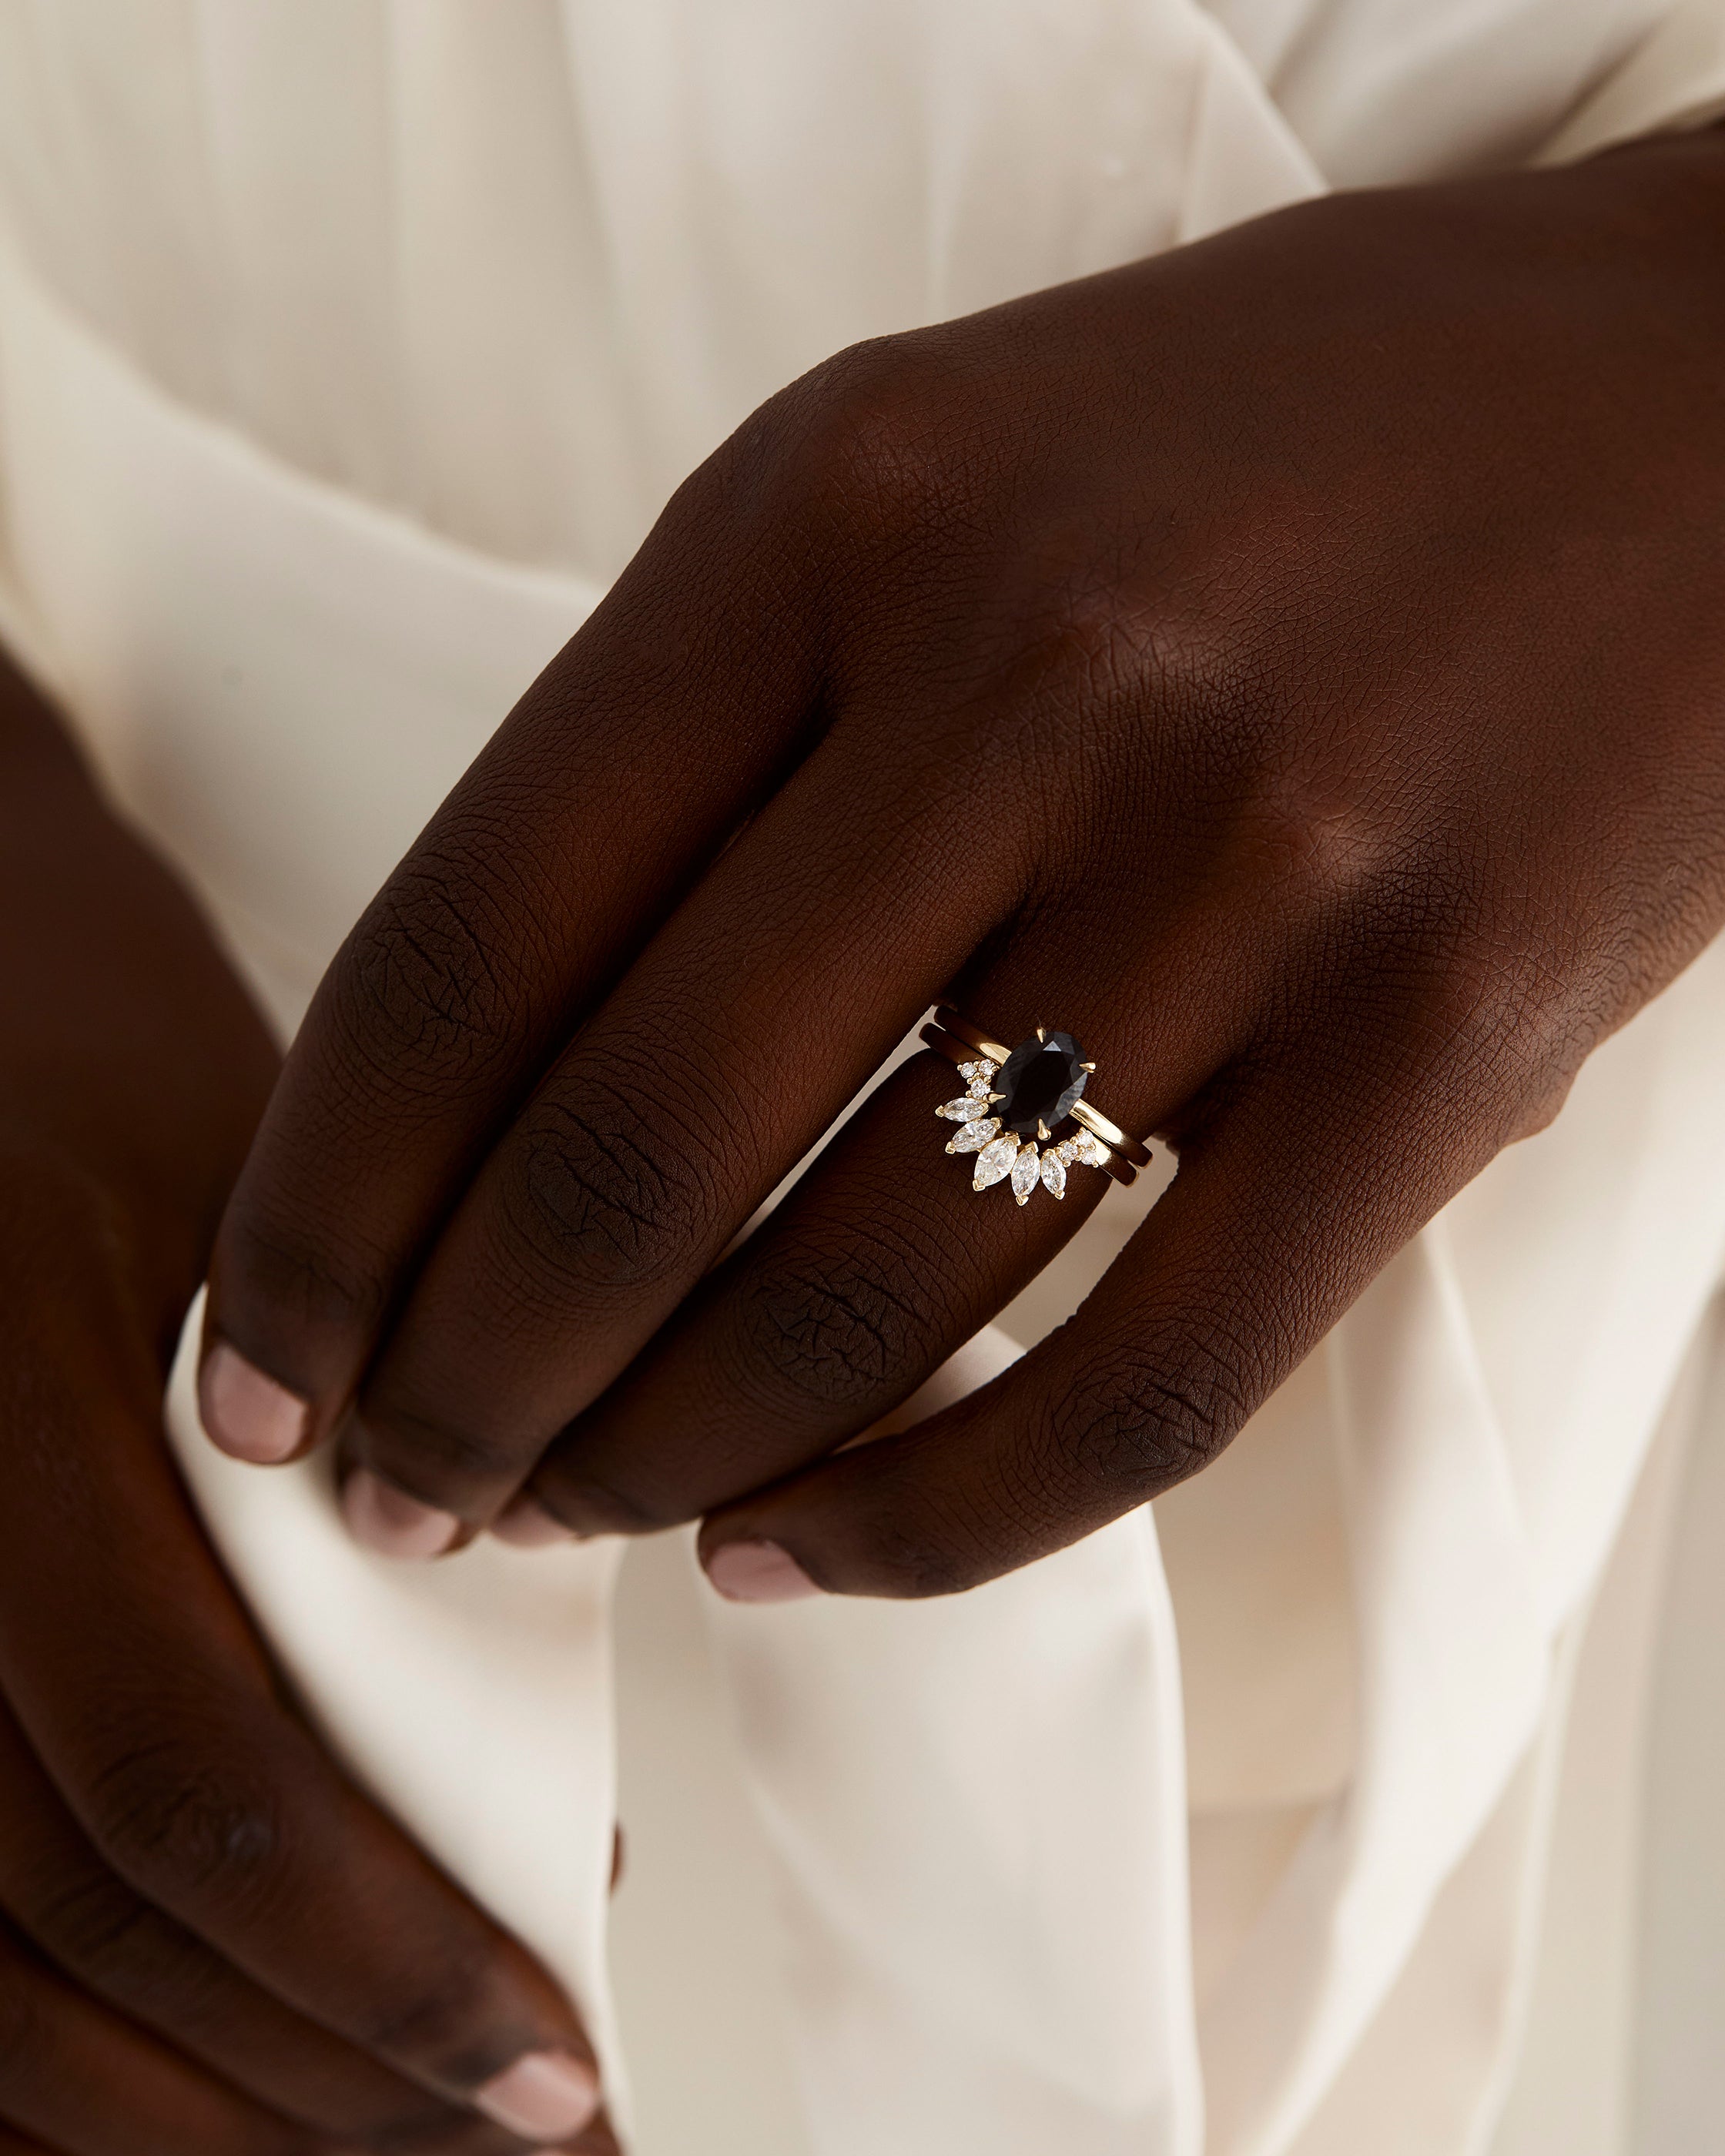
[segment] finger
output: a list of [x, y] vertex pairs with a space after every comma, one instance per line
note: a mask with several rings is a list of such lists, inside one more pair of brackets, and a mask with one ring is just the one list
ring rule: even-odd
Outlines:
[[0, 1930], [0, 2115], [69, 2156], [341, 2156], [337, 2143], [275, 2115], [81, 1994]]
[[321, 1435], [352, 1389], [422, 1247], [545, 1062], [772, 783], [803, 726], [814, 693], [813, 655], [787, 621], [783, 564], [747, 528], [748, 475], [734, 451], [685, 489], [601, 608], [534, 684], [350, 935], [316, 997], [223, 1223], [213, 1264], [200, 1399], [206, 1427], [218, 1445], [249, 1460], [282, 1460]]
[[8, 1323], [29, 1342], [33, 1379], [28, 1430], [10, 1445], [8, 1504], [0, 1514], [0, 1683], [38, 1758], [106, 1868], [284, 2004], [425, 2088], [542, 2143], [580, 2130], [597, 2107], [593, 2057], [572, 2005], [523, 1948], [485, 1915], [346, 1779], [285, 1702], [268, 1659], [208, 1552], [171, 1467], [160, 1432], [133, 1409], [149, 1371], [102, 1368], [126, 1336], [122, 1310], [90, 1328], [80, 1354], [51, 1348], [78, 1290], [44, 1271], [8, 1306]]
[[1075, 1163], [1058, 1200], [1041, 1188], [1022, 1206], [1004, 1184], [976, 1189], [973, 1155], [943, 1155], [958, 1127], [933, 1112], [964, 1090], [951, 1061], [931, 1053], [901, 1068], [866, 1103], [765, 1224], [691, 1296], [623, 1376], [553, 1441], [500, 1532], [518, 1533], [523, 1515], [583, 1534], [678, 1524], [800, 1468], [886, 1416], [1045, 1266], [1111, 1187], [1101, 1168]]
[[434, 1515], [418, 1548], [400, 1532], [379, 1544], [420, 1555], [494, 1517], [557, 1431], [616, 1377], [1014, 901], [1021, 867], [1007, 848], [981, 870], [968, 860], [951, 808], [952, 773], [907, 757], [894, 786], [875, 773], [878, 822], [860, 829], [851, 809], [863, 773], [848, 737], [834, 733], [800, 767], [608, 998], [489, 1158], [431, 1255], [363, 1390], [343, 1449], [365, 1476], [348, 1482], [349, 1515], [363, 1531], [377, 1523], [353, 1506], [357, 1484], [372, 1506], [380, 1478]]
[[[689, 1296], [615, 1383], [557, 1436], [498, 1530], [507, 1539], [554, 1539], [559, 1525], [583, 1533], [665, 1525], [694, 1517], [803, 1466], [886, 1417], [1045, 1268], [1111, 1186], [1106, 1169], [1074, 1148], [1083, 1133], [1072, 1119], [1018, 1118], [1034, 1178], [1028, 1187], [988, 1179], [1000, 1163], [970, 1150], [976, 1135], [959, 1133], [971, 1073], [989, 1070], [967, 1053], [962, 1072], [938, 1054], [906, 1065], [873, 1094], [766, 1222]], [[974, 973], [962, 1000], [986, 1036], [1042, 1055], [1031, 1021], [1068, 1038], [1086, 1101], [1132, 1131], [1157, 1131], [1199, 1089], [1246, 1035], [1260, 990], [1258, 947], [1189, 910], [1105, 978], [1092, 954], [1108, 948], [1111, 907], [1101, 889], [1050, 910]], [[999, 1093], [1011, 1081], [998, 1072], [974, 1081], [998, 1100], [974, 1107], [986, 1130], [1028, 1102]]]
[[[1108, 1187], [1106, 1172], [1074, 1154], [1077, 1122], [1021, 1122], [1030, 1169], [1042, 1168], [1035, 1149], [1055, 1153], [1045, 1184], [987, 1186], [993, 1157], [942, 1158], [940, 1142], [968, 1142], [946, 1117], [969, 1083], [940, 1056], [925, 1056], [880, 1086], [773, 1214], [692, 1293], [616, 1382], [559, 1435], [498, 1530], [508, 1539], [555, 1539], [559, 1524], [584, 1533], [685, 1521], [798, 1469], [889, 1414], [1049, 1262]], [[1253, 1036], [1271, 978], [1287, 957], [1287, 934], [1271, 906], [1259, 933], [1242, 933], [1242, 912], [1225, 878], [1174, 868], [1130, 949], [1119, 938], [1119, 868], [1142, 891], [1141, 846], [1121, 865], [1095, 855], [1075, 886], [1040, 891], [1025, 925], [969, 966], [957, 1001], [999, 1044], [1035, 1044], [1033, 1021], [1083, 1042], [1074, 1054], [1087, 1102], [1134, 1132], [1163, 1130]], [[1009, 1117], [1022, 1102], [1002, 1097], [995, 1111]]]
[[106, 1868], [66, 1810], [11, 1716], [0, 1708], [0, 1905], [16, 1927], [74, 1986], [154, 2031], [266, 2108], [345, 2140], [386, 2142], [395, 2151], [438, 2149], [443, 2156], [498, 2156], [516, 2143], [500, 2129], [416, 2087], [283, 2005], [182, 1927], [164, 1916]]
[[1185, 1146], [1176, 1181], [1076, 1317], [970, 1399], [903, 1434], [850, 1451], [716, 1512], [702, 1528], [701, 1554], [715, 1585], [737, 1599], [778, 1599], [814, 1590], [908, 1597], [958, 1591], [1065, 1546], [1203, 1467], [1322, 1336], [1393, 1251], [1490, 1156], [1499, 1108], [1473, 1067], [1447, 1051], [1422, 1063], [1417, 1028], [1387, 1047], [1370, 1024], [1364, 1040], [1324, 1029], [1297, 1061], [1255, 1081]]

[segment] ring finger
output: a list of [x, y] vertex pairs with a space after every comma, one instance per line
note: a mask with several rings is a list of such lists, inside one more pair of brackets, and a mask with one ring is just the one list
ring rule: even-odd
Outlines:
[[[1109, 1185], [1076, 1121], [1041, 1116], [1028, 1087], [980, 1105], [1005, 1126], [991, 1147], [943, 1158], [942, 1141], [964, 1146], [956, 1119], [934, 1120], [968, 1086], [945, 1056], [931, 1053], [892, 1075], [766, 1224], [692, 1296], [622, 1378], [557, 1438], [502, 1530], [513, 1538], [659, 1527], [694, 1517], [809, 1463], [887, 1414], [1039, 1273], [1094, 1209]], [[1131, 1129], [1161, 1127], [1227, 1055], [1238, 998], [1224, 991], [1215, 969], [1175, 960], [1172, 947], [1111, 987], [1072, 975], [1064, 937], [1018, 950], [972, 993], [971, 1007], [1003, 1045], [1015, 1044], [1031, 1017], [1047, 1021], [1048, 1049], [1027, 1033], [1024, 1045], [1058, 1086], [1082, 1074], [1087, 1102]], [[1197, 977], [1207, 983], [1204, 1004], [1180, 1011], [1174, 983]], [[1079, 1044], [1069, 1070], [1052, 1030], [1070, 1025]], [[1015, 1138], [1024, 1165], [1018, 1186], [1000, 1173]], [[1142, 1019], [1119, 1012], [1158, 1014], [1153, 1040]], [[985, 1080], [996, 1094], [1009, 1081], [998, 1072]], [[1095, 1077], [1081, 1067], [1096, 1047]]]

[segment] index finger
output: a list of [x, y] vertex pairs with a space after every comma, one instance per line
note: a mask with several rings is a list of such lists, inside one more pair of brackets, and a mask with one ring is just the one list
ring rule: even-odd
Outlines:
[[773, 783], [813, 698], [813, 653], [787, 629], [785, 603], [772, 564], [736, 523], [723, 456], [675, 501], [645, 547], [590, 621], [539, 677], [361, 919], [321, 984], [223, 1221], [213, 1265], [199, 1400], [206, 1430], [228, 1453], [264, 1464], [286, 1460], [326, 1435], [351, 1393], [419, 1255], [487, 1148], [551, 1058]]

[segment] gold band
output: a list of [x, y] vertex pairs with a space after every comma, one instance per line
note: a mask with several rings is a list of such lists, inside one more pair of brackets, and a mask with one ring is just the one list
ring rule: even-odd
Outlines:
[[[1138, 1168], [1147, 1165], [1152, 1157], [1148, 1148], [1093, 1107], [1086, 1100], [1080, 1099], [1071, 1109], [1072, 1118]], [[977, 1053], [1003, 1065], [1011, 1051], [999, 1043], [990, 1040], [951, 1006], [938, 1006], [934, 1023]]]
[[989, 1039], [963, 1017], [952, 1006], [937, 1006], [934, 1023], [956, 1037], [959, 1042], [977, 1054], [1002, 1065], [1012, 1052], [1007, 1047]]
[[[1013, 1050], [983, 1033], [951, 1006], [938, 1006], [934, 1020], [922, 1027], [921, 1039], [957, 1065], [977, 1055], [1004, 1066]], [[1081, 1097], [1070, 1110], [1072, 1119], [1109, 1149], [1108, 1157], [1098, 1164], [1124, 1186], [1135, 1180], [1137, 1169], [1152, 1158], [1147, 1148]]]

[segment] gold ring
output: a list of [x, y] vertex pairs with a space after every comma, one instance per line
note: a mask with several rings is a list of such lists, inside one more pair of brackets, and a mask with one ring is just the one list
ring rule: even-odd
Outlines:
[[[1130, 1184], [1150, 1158], [1148, 1148], [1081, 1098], [1096, 1065], [1085, 1060], [1070, 1034], [1041, 1027], [1014, 1049], [990, 1039], [949, 1006], [941, 1006], [921, 1033], [922, 1041], [952, 1060], [967, 1081], [967, 1094], [942, 1105], [936, 1113], [962, 1126], [945, 1148], [948, 1153], [976, 1154], [972, 1187], [978, 1191], [1005, 1180], [1021, 1206], [1040, 1183], [1058, 1199], [1065, 1197], [1067, 1168], [1076, 1161], [1101, 1168], [1122, 1184]], [[1058, 1127], [1068, 1119], [1078, 1127], [1071, 1136], [1057, 1139]]]

